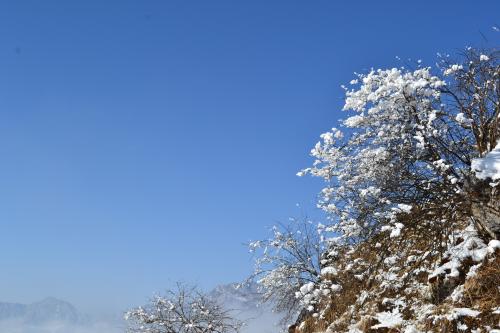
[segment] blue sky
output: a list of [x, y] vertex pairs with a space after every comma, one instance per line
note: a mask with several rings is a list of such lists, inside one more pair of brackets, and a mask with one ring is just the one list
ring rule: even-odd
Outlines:
[[303, 213], [321, 216], [313, 207], [320, 182], [294, 176], [298, 170], [311, 164], [308, 152], [320, 134], [333, 126], [341, 115], [342, 95], [340, 85], [351, 80], [353, 71], [365, 71], [372, 67], [401, 66], [395, 57], [418, 59], [433, 65], [436, 52], [453, 52], [467, 45], [486, 46], [498, 45], [499, 37], [491, 27], [500, 24], [498, 1], [221, 1], [133, 0], [107, 1], [15, 1], [0, 1], [0, 267], [0, 301], [31, 302], [48, 295], [65, 299], [89, 311], [116, 311], [145, 301], [153, 292], [162, 290], [177, 280], [198, 282], [204, 287], [240, 280], [251, 271], [251, 258], [242, 243], [265, 236], [269, 225]]

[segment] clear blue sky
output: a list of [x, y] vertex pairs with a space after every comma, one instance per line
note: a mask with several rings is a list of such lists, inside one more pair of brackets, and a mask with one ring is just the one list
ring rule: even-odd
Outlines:
[[244, 278], [251, 271], [251, 259], [242, 243], [265, 236], [267, 226], [301, 212], [294, 204], [298, 203], [314, 215], [313, 201], [321, 183], [294, 175], [311, 162], [308, 153], [320, 134], [333, 126], [341, 114], [342, 92], [339, 86], [351, 80], [352, 72], [380, 66], [400, 66], [395, 57], [421, 59], [432, 65], [436, 51], [452, 52], [466, 45], [486, 45], [480, 30], [493, 46], [500, 40], [491, 27], [500, 24], [500, 1], [262, 1], [92, 0], [82, 1], [0, 1], [0, 300], [30, 302], [48, 295], [64, 298], [83, 308], [112, 311], [143, 302], [147, 297], [179, 280], [199, 282], [206, 288]]

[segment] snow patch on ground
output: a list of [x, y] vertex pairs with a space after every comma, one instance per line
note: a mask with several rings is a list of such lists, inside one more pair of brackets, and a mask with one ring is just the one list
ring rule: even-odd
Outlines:
[[384, 312], [378, 313], [376, 314], [376, 318], [379, 322], [379, 324], [372, 326], [373, 329], [382, 328], [394, 328], [399, 326], [403, 323], [403, 319], [402, 318], [401, 313], [397, 312], [398, 311], [395, 311], [391, 312]]

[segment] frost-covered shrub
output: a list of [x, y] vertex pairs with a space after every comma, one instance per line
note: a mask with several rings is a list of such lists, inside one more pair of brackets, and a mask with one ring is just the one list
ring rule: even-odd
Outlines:
[[242, 323], [232, 318], [229, 312], [214, 300], [206, 295], [195, 287], [189, 287], [182, 284], [178, 284], [177, 289], [168, 291], [165, 296], [156, 296], [146, 307], [140, 307], [130, 310], [125, 314], [125, 318], [129, 323], [127, 331], [131, 333], [237, 333], [241, 329]]
[[256, 280], [265, 300], [271, 301], [275, 304], [276, 310], [288, 313], [287, 320], [296, 315], [299, 310], [314, 305], [318, 299], [316, 289], [320, 288], [319, 283], [322, 272], [322, 254], [326, 249], [326, 244], [319, 235], [317, 224], [307, 219], [290, 219], [289, 224], [281, 224], [272, 228], [272, 238], [249, 243], [250, 251], [256, 254], [255, 267], [252, 279]]

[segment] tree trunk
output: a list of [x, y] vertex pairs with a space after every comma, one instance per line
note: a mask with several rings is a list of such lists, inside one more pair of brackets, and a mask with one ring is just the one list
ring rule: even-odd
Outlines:
[[491, 187], [485, 180], [476, 185], [471, 198], [471, 211], [474, 219], [479, 229], [493, 239], [500, 239], [500, 192], [499, 185], [496, 187]]

